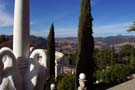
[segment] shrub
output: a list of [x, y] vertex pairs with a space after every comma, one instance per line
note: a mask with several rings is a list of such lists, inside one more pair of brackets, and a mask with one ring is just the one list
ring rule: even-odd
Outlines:
[[66, 76], [62, 78], [62, 79], [58, 81], [57, 88], [57, 90], [74, 90], [75, 86], [75, 76], [71, 75], [73, 76]]
[[105, 68], [107, 69], [97, 70], [95, 76], [97, 81], [98, 80], [102, 80], [107, 83], [118, 82], [125, 81], [128, 75], [130, 75], [130, 74], [132, 70], [132, 68], [130, 66], [122, 64], [117, 64], [113, 65], [109, 67]]

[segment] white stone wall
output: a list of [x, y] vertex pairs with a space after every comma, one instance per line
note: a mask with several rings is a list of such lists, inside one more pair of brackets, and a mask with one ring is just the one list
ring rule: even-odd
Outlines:
[[[64, 72], [63, 66], [64, 64], [64, 54], [61, 52], [55, 51], [55, 79], [58, 75], [62, 75]], [[49, 55], [47, 54], [47, 60], [49, 60]], [[47, 50], [45, 50], [46, 52], [47, 53]], [[49, 63], [48, 62], [48, 64], [49, 64]]]
[[56, 51], [55, 54], [55, 77], [59, 76], [57, 75], [62, 75], [64, 71], [63, 70], [64, 58], [64, 54], [60, 52]]

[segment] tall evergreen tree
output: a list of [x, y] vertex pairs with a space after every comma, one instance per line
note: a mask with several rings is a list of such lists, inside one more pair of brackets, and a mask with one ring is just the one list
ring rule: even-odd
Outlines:
[[5, 35], [0, 35], [0, 43], [4, 43], [2, 42], [7, 41], [7, 39]]
[[[81, 11], [79, 21], [78, 39], [78, 53], [77, 57], [78, 61], [77, 67], [77, 71], [76, 74], [78, 79], [80, 77], [78, 77], [80, 73], [85, 73], [86, 75], [86, 81], [87, 79], [86, 84], [87, 90], [93, 90], [93, 85], [94, 77], [93, 79], [94, 65], [95, 64], [94, 61], [93, 57], [94, 47], [94, 40], [92, 34], [93, 33], [92, 28], [92, 21], [93, 19], [91, 13], [91, 7], [90, 0], [82, 0], [81, 3]], [[78, 83], [77, 84], [78, 86]]]
[[48, 37], [48, 47], [47, 47], [49, 58], [49, 74], [50, 78], [54, 78], [55, 76], [55, 35], [54, 30], [54, 26], [52, 23]]

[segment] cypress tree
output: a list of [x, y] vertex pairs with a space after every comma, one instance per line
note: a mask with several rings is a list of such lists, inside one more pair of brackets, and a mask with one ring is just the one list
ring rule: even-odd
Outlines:
[[86, 84], [87, 90], [93, 90], [93, 84], [94, 80], [93, 76], [94, 68], [94, 61], [93, 57], [94, 47], [94, 40], [92, 34], [93, 33], [92, 28], [92, 23], [93, 17], [92, 19], [91, 11], [90, 0], [82, 0], [81, 3], [81, 11], [79, 21], [78, 39], [78, 53], [77, 57], [78, 61], [77, 66], [77, 71], [76, 73], [77, 77], [76, 81], [78, 86], [78, 78], [80, 77], [78, 77], [80, 73], [85, 73], [86, 75], [86, 81], [87, 79]]
[[54, 26], [52, 23], [48, 37], [48, 47], [47, 47], [49, 58], [49, 74], [50, 78], [54, 78], [55, 76], [55, 35], [54, 30]]
[[3, 43], [4, 41], [8, 41], [7, 40], [5, 35], [0, 35], [0, 43]]

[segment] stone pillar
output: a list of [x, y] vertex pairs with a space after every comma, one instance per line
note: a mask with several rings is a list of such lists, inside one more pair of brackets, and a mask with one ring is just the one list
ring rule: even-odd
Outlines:
[[[14, 24], [13, 39], [13, 51], [17, 59], [18, 60], [22, 60], [23, 58], [23, 60], [27, 60], [29, 55], [29, 50], [30, 42], [29, 38], [30, 39], [29, 31], [30, 27], [29, 22], [29, 0], [15, 0], [15, 4], [14, 17]], [[17, 58], [22, 58], [20, 59]]]
[[23, 78], [24, 76], [28, 66], [28, 60], [30, 49], [30, 37], [29, 32], [30, 34], [29, 28], [30, 30], [29, 11], [29, 0], [15, 0], [15, 4], [14, 17], [14, 24], [13, 39], [13, 53], [14, 53], [17, 60], [17, 66], [22, 76]]

